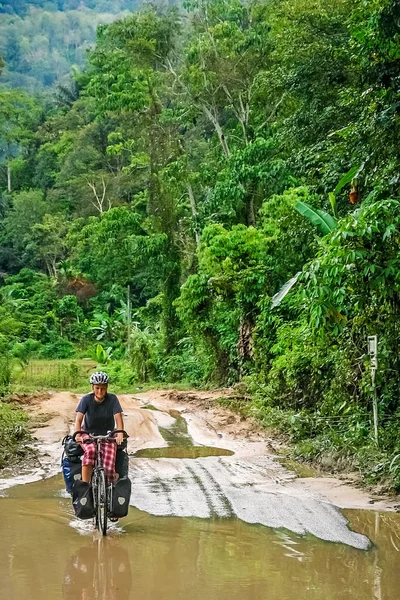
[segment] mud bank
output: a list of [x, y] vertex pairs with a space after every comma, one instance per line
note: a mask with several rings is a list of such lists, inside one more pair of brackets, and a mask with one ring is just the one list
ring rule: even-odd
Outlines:
[[[236, 455], [267, 455], [280, 464], [279, 451], [283, 448], [277, 439], [268, 437], [265, 432], [255, 420], [246, 418], [227, 408], [221, 406], [215, 402], [225, 394], [229, 395], [229, 391], [204, 392], [155, 391], [134, 396], [141, 403], [150, 402], [156, 406], [180, 410], [187, 420], [189, 428], [195, 437], [206, 444], [215, 433], [229, 448], [233, 449], [229, 444], [234, 443]], [[291, 486], [321, 495], [335, 505], [343, 509], [352, 509], [390, 511], [397, 511], [400, 506], [400, 497], [391, 497], [379, 495], [372, 491], [368, 491], [357, 487], [357, 482], [349, 476], [338, 477], [323, 475], [316, 477], [302, 477], [280, 465], [282, 473], [289, 474]], [[300, 466], [299, 473], [303, 470]]]

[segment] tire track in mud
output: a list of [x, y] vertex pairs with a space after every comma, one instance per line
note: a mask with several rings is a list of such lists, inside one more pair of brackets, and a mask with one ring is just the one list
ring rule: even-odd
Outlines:
[[235, 516], [248, 523], [259, 524], [278, 529], [286, 529], [298, 534], [311, 534], [323, 540], [339, 542], [361, 549], [367, 549], [370, 544], [366, 537], [348, 529], [346, 519], [336, 507], [322, 498], [290, 486], [290, 481], [281, 481], [272, 475], [276, 467], [269, 456], [258, 457], [257, 464], [252, 464], [250, 469], [246, 469], [246, 462], [229, 457], [218, 458], [214, 457], [194, 459], [147, 459], [137, 458], [131, 460], [130, 475], [132, 482], [131, 505], [155, 515], [209, 518], [213, 516], [221, 518], [229, 518]]
[[234, 516], [233, 508], [229, 500], [216, 480], [208, 470], [200, 463], [193, 461], [193, 465], [185, 465], [187, 470], [192, 474], [194, 480], [203, 492], [203, 493], [207, 500], [210, 510], [212, 516], [224, 517], [226, 518]]

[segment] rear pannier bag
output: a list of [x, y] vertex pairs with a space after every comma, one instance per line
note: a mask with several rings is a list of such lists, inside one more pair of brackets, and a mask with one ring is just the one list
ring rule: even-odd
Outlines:
[[73, 501], [73, 505], [76, 517], [83, 519], [92, 519], [95, 515], [94, 504], [93, 499], [92, 486], [89, 484], [81, 480], [76, 480], [73, 485], [72, 491]]
[[67, 492], [71, 494], [74, 481], [81, 478], [81, 470], [82, 468], [81, 461], [76, 462], [72, 462], [68, 457], [64, 455], [61, 462], [62, 471], [64, 479]]
[[131, 493], [131, 480], [127, 477], [121, 477], [112, 487], [111, 509], [110, 516], [113, 517], [119, 518], [127, 516], [129, 508], [129, 504]]
[[65, 455], [69, 458], [71, 462], [80, 462], [80, 458], [84, 453], [83, 449], [79, 443], [73, 440], [73, 437], [70, 435], [66, 435], [61, 443], [64, 445], [64, 449]]
[[118, 474], [119, 474], [120, 478], [123, 478], [128, 476], [129, 466], [129, 458], [127, 453], [123, 450], [119, 450], [119, 446], [116, 455], [115, 469]]

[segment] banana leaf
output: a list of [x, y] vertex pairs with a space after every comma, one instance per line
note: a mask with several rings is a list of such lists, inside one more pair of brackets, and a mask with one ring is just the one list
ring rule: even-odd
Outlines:
[[338, 194], [344, 186], [351, 182], [355, 177], [359, 174], [363, 167], [363, 165], [360, 167], [352, 167], [341, 179], [336, 187], [334, 191], [334, 194]]
[[297, 281], [299, 277], [301, 272], [299, 272], [284, 284], [280, 289], [272, 298], [271, 304], [271, 308], [274, 308], [280, 304], [284, 298], [295, 284]]
[[327, 234], [334, 230], [337, 226], [337, 220], [332, 216], [328, 213], [324, 211], [316, 209], [304, 202], [300, 201], [296, 201], [295, 206], [296, 210], [303, 216], [307, 218], [313, 225], [317, 226], [323, 235]]

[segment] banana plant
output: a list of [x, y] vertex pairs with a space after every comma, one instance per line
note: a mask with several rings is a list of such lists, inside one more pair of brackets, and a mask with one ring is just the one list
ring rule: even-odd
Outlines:
[[[297, 211], [319, 229], [322, 235], [326, 235], [338, 227], [338, 217], [336, 196], [342, 189], [347, 184], [354, 181], [362, 169], [364, 165], [359, 167], [353, 167], [341, 178], [334, 191], [329, 193], [329, 199], [332, 209], [333, 216], [325, 211], [313, 208], [312, 206], [302, 201], [297, 200], [294, 205]], [[271, 304], [271, 308], [278, 306], [296, 283], [301, 272], [299, 272], [284, 284], [276, 294], [272, 297]]]
[[300, 214], [306, 218], [319, 229], [322, 235], [326, 235], [338, 227], [338, 217], [336, 195], [341, 191], [344, 186], [353, 181], [363, 168], [363, 164], [361, 167], [353, 167], [341, 178], [334, 191], [329, 193], [329, 199], [332, 209], [333, 216], [325, 211], [317, 209], [302, 201], [296, 201], [295, 208]]
[[108, 347], [105, 349], [101, 344], [97, 344], [95, 351], [96, 357], [97, 362], [101, 364], [108, 364], [106, 363], [110, 360], [112, 353], [112, 347]]
[[271, 309], [276, 307], [280, 305], [282, 301], [292, 288], [296, 284], [301, 272], [299, 272], [284, 284], [276, 294], [272, 297], [271, 304]]

